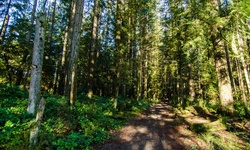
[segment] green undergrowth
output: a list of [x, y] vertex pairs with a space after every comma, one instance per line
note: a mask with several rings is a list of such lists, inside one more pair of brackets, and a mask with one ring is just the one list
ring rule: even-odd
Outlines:
[[[106, 140], [110, 138], [108, 132], [121, 128], [128, 120], [130, 118], [150, 107], [155, 101], [147, 100], [137, 100], [122, 98], [118, 99], [118, 109], [113, 108], [113, 98], [98, 97], [96, 96], [92, 99], [88, 99], [84, 93], [80, 93], [74, 106], [70, 107], [67, 102], [63, 97], [59, 96], [45, 94], [43, 95], [46, 100], [46, 106], [41, 126], [39, 132], [38, 143], [36, 149], [56, 149], [60, 150], [89, 149], [94, 145], [103, 143]], [[23, 90], [18, 87], [12, 87], [0, 84], [0, 149], [28, 149], [30, 127], [35, 116], [27, 114], [26, 110], [28, 103], [28, 92]]]
[[226, 114], [221, 111], [220, 105], [216, 103], [213, 105], [209, 103], [199, 103], [187, 106], [184, 108], [180, 106], [174, 109], [176, 114], [182, 114], [178, 116], [181, 120], [181, 123], [177, 124], [178, 125], [184, 122], [187, 124], [189, 130], [194, 133], [202, 140], [206, 143], [209, 149], [222, 150], [233, 150], [250, 149], [250, 143], [249, 136], [250, 138], [249, 130], [244, 125], [249, 122], [249, 112], [242, 101], [236, 100], [234, 103], [234, 114]]

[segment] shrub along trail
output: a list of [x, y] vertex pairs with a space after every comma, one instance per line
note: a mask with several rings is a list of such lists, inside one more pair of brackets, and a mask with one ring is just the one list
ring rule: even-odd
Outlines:
[[[213, 115], [204, 111], [200, 108], [196, 107], [192, 107], [192, 109], [183, 111], [181, 112], [173, 108], [165, 102], [161, 102], [156, 104], [144, 113], [135, 118], [131, 119], [126, 126], [119, 130], [111, 133], [111, 139], [107, 141], [102, 145], [97, 146], [95, 149], [106, 150], [160, 150], [171, 149], [175, 150], [180, 149], [243, 149], [250, 148], [247, 139], [249, 136], [249, 132], [246, 132], [243, 127], [238, 127], [235, 133], [227, 131], [226, 126], [218, 119]], [[237, 127], [232, 123], [229, 125], [232, 127]], [[248, 134], [246, 138], [244, 140], [244, 135]], [[237, 133], [241, 133], [244, 132], [244, 134], [234, 134]]]

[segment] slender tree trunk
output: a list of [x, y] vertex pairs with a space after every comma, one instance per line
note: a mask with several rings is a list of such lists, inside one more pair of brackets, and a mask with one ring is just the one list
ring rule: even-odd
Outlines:
[[55, 94], [57, 93], [57, 87], [58, 83], [57, 85], [58, 81], [59, 75], [58, 76], [59, 71], [58, 67], [59, 69], [59, 63], [57, 60], [56, 62], [55, 66], [56, 64], [55, 69], [53, 83], [53, 88], [52, 93]]
[[189, 101], [193, 102], [195, 97], [195, 88], [193, 76], [193, 69], [192, 64], [190, 64], [188, 65], [189, 71]]
[[63, 50], [61, 58], [61, 62], [60, 75], [59, 83], [58, 92], [59, 94], [63, 95], [65, 94], [65, 90], [66, 76], [65, 78], [66, 73], [67, 63], [66, 64], [67, 60], [68, 52], [67, 48], [68, 38], [68, 26], [66, 26], [64, 37]]
[[[138, 70], [136, 59], [138, 51], [137, 52], [136, 43], [137, 39], [136, 36], [137, 38], [136, 31], [137, 27], [136, 29], [137, 22], [136, 24], [137, 13], [135, 7], [137, 6], [133, 6], [133, 10], [131, 14], [133, 16], [131, 21], [132, 23], [132, 39], [131, 43], [132, 59], [132, 79], [134, 80], [132, 89], [133, 95], [133, 97], [137, 98], [138, 100], [137, 95], [136, 90], [137, 92], [136, 85], [137, 87], [136, 82], [138, 82], [137, 78], [138, 76], [137, 72]], [[136, 5], [135, 4], [135, 0], [132, 0], [132, 4]]]
[[[48, 41], [48, 47], [49, 51], [53, 51], [53, 40], [54, 28], [55, 18], [56, 4], [56, 0], [54, 0], [54, 2], [52, 4], [52, 12], [50, 16], [48, 38], [47, 37]], [[55, 55], [54, 58], [56, 62], [55, 63], [55, 67], [53, 76], [53, 80], [51, 80], [48, 88], [49, 88], [50, 93], [55, 93], [56, 88], [57, 86], [56, 87], [57, 82], [56, 82], [58, 75], [58, 67], [59, 67], [57, 59], [58, 59], [57, 55]], [[48, 13], [50, 13], [50, 10], [48, 10]], [[53, 66], [48, 66], [51, 67]]]
[[144, 89], [143, 94], [143, 98], [146, 99], [148, 98], [148, 50], [145, 49], [145, 54], [144, 67], [143, 72], [144, 70], [144, 76], [143, 91]]
[[141, 99], [142, 98], [143, 84], [143, 56], [142, 45], [140, 45], [138, 54], [137, 56], [138, 62], [137, 69], [138, 67], [137, 73], [138, 82], [137, 80], [138, 83], [137, 84], [137, 100]]
[[[5, 36], [7, 29], [10, 16], [9, 15], [9, 11], [11, 3], [11, 0], [9, 0], [9, 2], [7, 6], [7, 8], [3, 22], [2, 27], [0, 31], [0, 48], [3, 49], [2, 45], [3, 46]], [[7, 77], [9, 81], [9, 83], [11, 86], [13, 81], [12, 73], [12, 69], [9, 63], [9, 59], [7, 55], [5, 54], [3, 54], [3, 56], [6, 68], [7, 74], [8, 74]]]
[[200, 49], [199, 48], [197, 49], [198, 57], [197, 55], [198, 59], [197, 57], [198, 61], [197, 60], [198, 65], [197, 63], [198, 69], [197, 73], [198, 75], [198, 98], [200, 99], [205, 97], [202, 97], [202, 93], [203, 93], [201, 85], [201, 59], [202, 57], [200, 55]]
[[[31, 21], [29, 22], [31, 22], [31, 26], [33, 26], [36, 12], [37, 6], [37, 4], [38, 0], [34, 0], [33, 4], [34, 3], [33, 5], [31, 17]], [[32, 32], [32, 28], [30, 28], [28, 32], [27, 38], [26, 42], [27, 40], [27, 43], [29, 43], [31, 38]]]
[[[183, 73], [184, 75], [183, 70], [183, 61], [184, 57], [183, 56], [183, 52], [182, 47], [179, 47], [178, 50], [178, 58], [179, 56], [178, 61], [178, 102], [182, 104], [183, 107], [185, 107], [184, 104], [185, 106], [184, 93], [184, 86], [183, 77], [184, 79], [183, 75], [184, 77]], [[178, 44], [181, 45], [181, 43]]]
[[246, 94], [245, 90], [246, 92], [245, 88], [242, 75], [242, 71], [241, 66], [238, 60], [236, 58], [236, 64], [237, 74], [239, 85], [239, 91], [237, 92], [241, 93], [241, 97], [245, 105], [247, 106], [247, 101]]
[[89, 71], [88, 90], [88, 97], [91, 98], [92, 98], [93, 94], [94, 75], [95, 70], [95, 59], [97, 54], [98, 42], [98, 33], [99, 11], [99, 5], [98, 0], [94, 0], [94, 7], [93, 18], [92, 31], [92, 35], [91, 50], [89, 60]]
[[[29, 75], [30, 69], [30, 65], [31, 65], [29, 61], [28, 63], [28, 56], [33, 53], [31, 53], [28, 48], [25, 48], [24, 51], [23, 57], [21, 63], [19, 71], [18, 69], [19, 74], [22, 74], [22, 76], [20, 76], [18, 77], [16, 85], [20, 85], [21, 83], [22, 80], [23, 82], [23, 86], [24, 84], [23, 88], [26, 89], [27, 79]], [[31, 27], [29, 28], [27, 36], [26, 41], [27, 46], [29, 47], [31, 37], [32, 33], [32, 28], [34, 24], [34, 20], [36, 12], [37, 4], [37, 0], [34, 0], [33, 9], [32, 7], [31, 22], [30, 20], [31, 24]], [[25, 68], [24, 66], [26, 66], [27, 72], [23, 78], [23, 73]]]
[[117, 104], [119, 93], [120, 85], [121, 85], [120, 81], [121, 61], [121, 52], [123, 47], [122, 46], [122, 12], [122, 8], [124, 4], [124, 1], [122, 0], [117, 0], [116, 13], [115, 33], [115, 49], [114, 53], [115, 75], [116, 75], [114, 81], [114, 106], [115, 110], [117, 108]]
[[13, 80], [12, 73], [13, 75], [12, 70], [12, 68], [9, 62], [9, 58], [8, 57], [6, 54], [3, 55], [4, 59], [6, 68], [6, 72], [8, 72], [7, 75], [8, 73], [7, 77], [9, 81], [9, 84], [12, 85]]
[[144, 63], [143, 67], [144, 66], [143, 70], [144, 72], [144, 76], [143, 74], [144, 78], [143, 89], [144, 90], [143, 92], [143, 96], [146, 100], [148, 97], [148, 81], [149, 75], [148, 71], [149, 63], [149, 49], [151, 49], [148, 42], [149, 38], [150, 31], [149, 30], [149, 16], [147, 15], [149, 15], [147, 12], [146, 18], [146, 22], [144, 28], [143, 26], [145, 33], [144, 38], [145, 43], [143, 42], [145, 46], [144, 47], [143, 49], [144, 53], [144, 58], [143, 58]]
[[228, 68], [228, 71], [231, 83], [232, 88], [233, 92], [235, 88], [234, 83], [232, 72], [231, 63], [228, 51], [228, 45], [225, 46], [225, 51]]
[[0, 31], [0, 45], [2, 45], [4, 40], [8, 25], [10, 15], [9, 17], [9, 11], [11, 3], [11, 0], [9, 0], [9, 1], [5, 15], [2, 27]]
[[52, 37], [54, 30], [55, 17], [56, 7], [57, 0], [54, 0], [53, 5], [52, 13], [50, 21], [51, 21], [50, 25], [49, 34], [48, 40], [50, 41], [48, 41], [49, 45], [50, 48], [48, 49], [51, 49], [52, 43]]
[[70, 105], [73, 105], [76, 97], [77, 87], [77, 77], [76, 79], [78, 62], [79, 49], [79, 45], [81, 32], [82, 22], [83, 10], [83, 6], [84, 0], [73, 0], [71, 5], [72, 9], [70, 31], [69, 29], [70, 34], [69, 35], [68, 48], [70, 49], [69, 54], [69, 65], [67, 69], [66, 81], [67, 79], [66, 86], [65, 95], [69, 100]]
[[[240, 85], [240, 90], [239, 92], [241, 93], [243, 101], [247, 108], [250, 104], [250, 103], [247, 97], [246, 98], [246, 94], [250, 92], [249, 90], [250, 86], [248, 73], [247, 66], [246, 61], [245, 63], [244, 50], [243, 52], [244, 43], [242, 38], [238, 31], [238, 29], [236, 29], [237, 31], [236, 35], [238, 40], [238, 46], [236, 45], [235, 36], [233, 33], [232, 40], [232, 48], [234, 53], [240, 57], [238, 58], [236, 58], [236, 64], [237, 68], [238, 78]], [[246, 83], [246, 89], [245, 91], [245, 86], [244, 81], [242, 75], [242, 71], [241, 66], [243, 69], [244, 75]]]
[[243, 50], [244, 46], [244, 42], [242, 38], [242, 35], [239, 34], [239, 32], [237, 32], [238, 43], [239, 47], [240, 58], [242, 65], [244, 74], [247, 87], [247, 90], [249, 94], [250, 92], [250, 83], [247, 67], [247, 65], [245, 61], [244, 52]]

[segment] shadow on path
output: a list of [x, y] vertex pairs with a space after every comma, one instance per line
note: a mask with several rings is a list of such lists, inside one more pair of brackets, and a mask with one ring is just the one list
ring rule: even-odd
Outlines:
[[111, 134], [112, 138], [99, 148], [97, 149], [104, 150], [163, 150], [167, 149], [171, 150], [194, 149], [207, 149], [205, 141], [198, 140], [195, 134], [188, 130], [186, 124], [182, 123], [183, 122], [180, 117], [176, 116], [169, 105], [165, 102], [162, 102], [155, 105], [143, 114], [129, 121], [128, 125], [124, 127], [120, 130]]

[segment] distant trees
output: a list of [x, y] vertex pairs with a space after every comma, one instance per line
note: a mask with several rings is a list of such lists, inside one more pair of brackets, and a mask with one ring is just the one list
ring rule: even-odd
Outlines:
[[[119, 0], [115, 1], [105, 0], [75, 0], [71, 1], [63, 0], [48, 1], [45, 10], [50, 15], [45, 19], [48, 23], [45, 28], [44, 63], [42, 74], [42, 90], [49, 92], [66, 96], [70, 104], [74, 104], [77, 90], [86, 93], [90, 99], [95, 95], [114, 97], [114, 107], [118, 108], [120, 97], [127, 97], [137, 99], [143, 99], [152, 98], [157, 99], [168, 98], [174, 104], [184, 107], [190, 104], [197, 103], [205, 105], [221, 106], [221, 110], [228, 112], [234, 112], [234, 103], [244, 103], [245, 109], [249, 109], [249, 96], [250, 92], [249, 65], [249, 1], [243, 0], [238, 2], [220, 1], [214, 1], [172, 0], [168, 1], [158, 0]], [[0, 82], [28, 87], [31, 63], [32, 45], [35, 34], [33, 24], [36, 19], [35, 15], [41, 4], [35, 0], [29, 1], [10, 0], [2, 4], [0, 16], [2, 22], [1, 27]]]
[[[177, 97], [182, 100], [189, 99], [188, 103], [198, 102], [202, 105], [207, 104], [212, 105], [216, 105], [220, 104], [222, 111], [231, 113], [234, 112], [234, 104], [237, 99], [238, 102], [241, 98], [236, 95], [236, 89], [248, 87], [248, 77], [242, 78], [238, 71], [240, 71], [242, 67], [244, 71], [244, 65], [238, 67], [239, 64], [235, 64], [235, 55], [232, 53], [237, 49], [241, 49], [238, 44], [239, 48], [236, 48], [235, 31], [232, 39], [232, 28], [236, 27], [235, 24], [238, 17], [232, 14], [239, 11], [245, 15], [246, 15], [247, 11], [239, 8], [246, 4], [245, 0], [239, 3], [230, 3], [227, 1], [209, 1], [211, 2], [184, 1], [172, 0], [162, 6], [167, 8], [165, 19], [162, 26], [165, 26], [165, 41], [162, 48], [169, 46], [165, 52], [167, 61], [170, 61], [169, 68], [167, 72], [169, 80], [166, 89], [172, 91], [169, 96], [173, 98]], [[243, 89], [242, 95], [246, 100], [246, 94]], [[243, 27], [249, 23], [242, 21]], [[245, 35], [245, 40], [249, 39], [249, 35]], [[245, 53], [244, 57], [248, 57], [249, 54]], [[216, 101], [217, 97], [221, 101]], [[249, 48], [245, 47], [245, 51]], [[235, 70], [234, 66], [239, 70]], [[174, 75], [170, 72], [174, 71]], [[234, 76], [238, 73], [238, 77]], [[239, 44], [243, 43], [238, 41]]]

